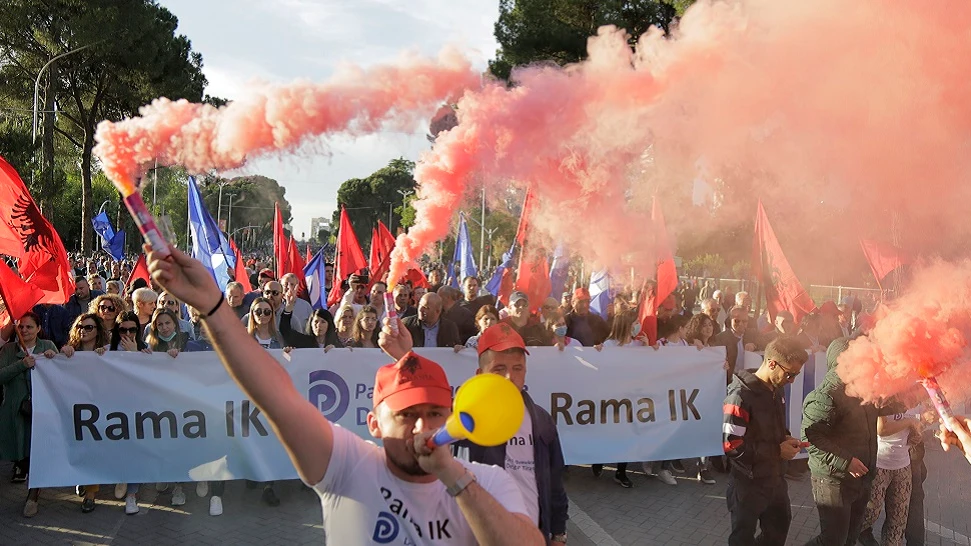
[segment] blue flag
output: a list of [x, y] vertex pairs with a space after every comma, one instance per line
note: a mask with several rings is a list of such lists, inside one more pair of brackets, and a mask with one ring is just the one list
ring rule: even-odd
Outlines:
[[492, 295], [497, 297], [500, 289], [503, 272], [512, 266], [513, 257], [515, 248], [515, 242], [507, 252], [503, 254], [502, 262], [496, 269], [492, 277], [486, 285], [486, 290]]
[[102, 249], [109, 253], [115, 261], [119, 261], [124, 258], [125, 235], [123, 231], [115, 232], [109, 218], [103, 210], [97, 216], [92, 219], [93, 230], [98, 234], [102, 241]]
[[328, 295], [326, 290], [325, 271], [326, 261], [324, 257], [324, 248], [321, 248], [308, 264], [304, 268], [303, 272], [305, 276], [310, 301], [314, 309], [327, 309], [327, 303]]
[[477, 275], [477, 268], [474, 259], [472, 246], [464, 214], [460, 213], [459, 231], [453, 256], [453, 260], [450, 271], [452, 278], [452, 286], [456, 287], [467, 277]]
[[605, 269], [600, 271], [596, 271], [592, 273], [589, 287], [589, 291], [591, 299], [590, 304], [590, 312], [598, 314], [605, 320], [608, 318], [608, 311], [611, 300], [610, 291], [610, 276], [608, 271]]
[[569, 255], [563, 245], [559, 244], [555, 249], [551, 265], [550, 273], [551, 291], [550, 296], [559, 301], [564, 290], [568, 275], [569, 265]]
[[191, 255], [198, 260], [210, 271], [221, 290], [225, 291], [227, 285], [230, 280], [229, 270], [235, 267], [235, 256], [230, 247], [226, 238], [220, 230], [206, 208], [194, 178], [190, 176], [188, 183], [188, 207], [190, 228], [192, 235], [192, 248]]

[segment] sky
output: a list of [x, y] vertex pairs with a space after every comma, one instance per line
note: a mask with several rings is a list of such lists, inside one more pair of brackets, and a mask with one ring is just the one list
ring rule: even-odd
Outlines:
[[[191, 39], [193, 50], [202, 54], [209, 95], [233, 100], [253, 81], [288, 82], [297, 79], [325, 82], [340, 65], [349, 63], [365, 67], [394, 60], [403, 50], [435, 55], [446, 45], [457, 45], [483, 70], [498, 47], [492, 31], [498, 15], [498, 0], [266, 0], [158, 0], [160, 4], [179, 17], [178, 33]], [[243, 169], [223, 174], [229, 176], [260, 174], [277, 180], [284, 188], [293, 213], [291, 225], [296, 236], [309, 235], [311, 218], [321, 216], [330, 218], [336, 207], [336, 195], [341, 183], [350, 178], [364, 178], [399, 156], [414, 160], [429, 146], [424, 130], [413, 134], [385, 132], [362, 138], [339, 138], [327, 140], [329, 153], [310, 160], [304, 158], [256, 159]]]

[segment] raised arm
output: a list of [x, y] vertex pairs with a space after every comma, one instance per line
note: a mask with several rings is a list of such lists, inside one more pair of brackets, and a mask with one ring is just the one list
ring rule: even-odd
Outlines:
[[[289, 376], [282, 366], [248, 334], [242, 324], [224, 300], [210, 273], [197, 261], [173, 247], [171, 258], [161, 259], [146, 245], [149, 269], [154, 280], [178, 298], [200, 311], [214, 347], [225, 367], [244, 392], [262, 411], [285, 447], [301, 478], [308, 483], [317, 483], [323, 478], [331, 457], [333, 445], [333, 431], [324, 416], [297, 392]], [[211, 316], [205, 315], [215, 308]]]

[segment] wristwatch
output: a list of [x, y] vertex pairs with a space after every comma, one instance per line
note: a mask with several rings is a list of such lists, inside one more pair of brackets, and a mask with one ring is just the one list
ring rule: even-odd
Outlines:
[[447, 487], [446, 490], [449, 495], [453, 497], [457, 496], [471, 484], [472, 482], [477, 481], [475, 475], [466, 468], [464, 474], [452, 485]]
[[552, 536], [551, 539], [552, 542], [559, 542], [565, 544], [567, 543], [567, 534], [565, 533], [560, 533], [562, 534], [557, 534]]

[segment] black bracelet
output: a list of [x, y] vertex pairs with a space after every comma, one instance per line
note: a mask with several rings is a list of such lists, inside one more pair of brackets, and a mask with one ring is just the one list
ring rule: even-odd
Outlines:
[[225, 295], [221, 292], [220, 297], [220, 298], [216, 305], [205, 315], [206, 318], [211, 317], [221, 306], [224, 303], [225, 299]]

